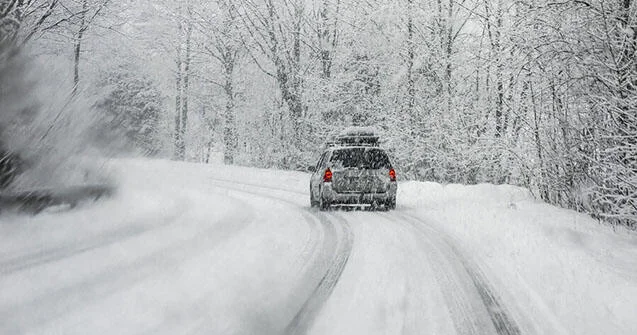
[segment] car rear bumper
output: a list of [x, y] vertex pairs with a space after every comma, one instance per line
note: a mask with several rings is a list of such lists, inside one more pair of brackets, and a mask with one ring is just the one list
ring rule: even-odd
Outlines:
[[323, 185], [321, 193], [323, 200], [331, 204], [362, 204], [385, 203], [395, 199], [397, 187], [395, 183], [390, 184], [388, 191], [384, 193], [339, 193], [333, 190], [330, 184], [326, 184]]

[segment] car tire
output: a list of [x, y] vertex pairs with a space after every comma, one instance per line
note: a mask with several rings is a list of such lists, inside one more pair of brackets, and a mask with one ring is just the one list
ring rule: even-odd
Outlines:
[[396, 206], [396, 197], [392, 198], [385, 203], [385, 208], [388, 210], [395, 210]]
[[378, 211], [381, 206], [382, 205], [375, 201], [371, 203], [369, 209], [371, 211]]
[[327, 201], [322, 198], [324, 197], [320, 197], [319, 200], [319, 210], [324, 211], [326, 211], [330, 209], [330, 202]]
[[310, 187], [310, 204], [311, 208], [315, 208], [319, 206], [319, 204], [314, 198], [313, 193]]

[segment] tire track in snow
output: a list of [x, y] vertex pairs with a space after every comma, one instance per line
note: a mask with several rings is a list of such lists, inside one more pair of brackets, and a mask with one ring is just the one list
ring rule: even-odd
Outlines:
[[[331, 224], [332, 229], [341, 229], [336, 235], [341, 237], [336, 246], [335, 251], [332, 257], [327, 270], [316, 287], [286, 328], [284, 334], [302, 334], [306, 333], [323, 306], [330, 296], [334, 289], [349, 259], [353, 245], [353, 235], [347, 222], [342, 218], [338, 218], [339, 224]], [[327, 226], [332, 223], [323, 221]]]
[[[197, 334], [210, 334], [209, 321], [206, 317], [198, 317], [190, 325], [174, 324], [159, 324], [141, 333], [147, 335], [162, 333], [172, 334], [177, 333], [190, 335]], [[314, 233], [310, 237], [299, 254], [298, 261], [294, 263], [301, 264], [301, 261], [315, 252], [316, 246], [320, 244], [317, 237], [322, 225], [318, 221], [318, 217], [314, 218], [309, 211], [303, 211], [299, 213], [306, 219], [305, 222], [310, 226], [310, 230]], [[300, 207], [297, 203], [269, 194], [264, 194], [243, 188], [230, 186], [226, 184], [227, 180], [218, 180], [222, 183], [215, 183], [216, 179], [213, 179], [213, 185], [225, 190], [278, 201], [295, 208]], [[201, 313], [202, 306], [206, 306], [207, 302], [214, 299], [219, 292], [214, 291], [203, 295], [188, 305], [179, 308], [180, 312], [173, 317], [179, 318], [182, 315], [192, 315]], [[265, 324], [258, 324], [248, 333], [271, 334], [280, 334], [270, 329], [271, 325]], [[240, 183], [241, 185], [269, 189], [268, 187], [264, 187], [244, 183]], [[228, 195], [243, 202], [238, 196]], [[282, 189], [276, 189], [282, 191]]]
[[[391, 212], [402, 217], [403, 221], [392, 218], [392, 220], [401, 223], [408, 223], [427, 238], [443, 255], [450, 259], [446, 260], [452, 266], [453, 261], [459, 262], [464, 273], [469, 277], [494, 328], [498, 335], [517, 335], [522, 334], [516, 322], [511, 318], [485, 276], [477, 265], [471, 264], [468, 258], [464, 257], [462, 253], [439, 232], [428, 226], [424, 227], [424, 222], [417, 218], [395, 212]], [[337, 250], [324, 276], [285, 330], [285, 334], [301, 334], [307, 332], [318, 312], [333, 290], [347, 262], [353, 242], [352, 234], [345, 218], [339, 218], [339, 225], [348, 238]], [[471, 304], [460, 294], [461, 290], [454, 290], [448, 293], [454, 302], [454, 308], [461, 308], [452, 312], [456, 317], [459, 334], [483, 334], [485, 330], [481, 321], [472, 319]], [[301, 192], [287, 190], [282, 188], [219, 179], [215, 181], [220, 182], [220, 187], [262, 196], [290, 203], [297, 204], [280, 196], [275, 196], [270, 193], [264, 194], [254, 191], [255, 188], [271, 191], [298, 194]], [[442, 274], [448, 277], [448, 282], [456, 285], [461, 288], [452, 274]], [[324, 217], [320, 217], [317, 212], [313, 212], [325, 226], [332, 224]], [[432, 241], [432, 232], [441, 241]], [[225, 183], [235, 184], [240, 186], [229, 186]], [[441, 249], [450, 249], [449, 253]], [[436, 247], [436, 243], [444, 245]], [[427, 227], [430, 231], [422, 230]], [[251, 191], [245, 190], [252, 187]]]
[[[307, 332], [316, 317], [334, 289], [348, 261], [353, 245], [354, 236], [347, 222], [344, 218], [327, 213], [323, 213], [311, 208], [304, 207], [303, 215], [307, 217], [308, 213], [318, 219], [324, 229], [326, 238], [322, 250], [317, 250], [318, 254], [327, 250], [335, 250], [328, 258], [327, 268], [316, 286], [289, 323], [285, 328], [284, 334], [303, 334]], [[307, 194], [281, 188], [240, 182], [234, 182], [222, 179], [212, 179], [216, 185], [223, 188], [268, 198], [298, 206], [298, 202], [291, 201], [281, 196], [273, 195], [270, 191], [274, 191], [292, 194], [296, 197], [300, 194]], [[255, 188], [264, 190], [269, 193], [264, 193], [254, 190]], [[321, 263], [320, 255], [313, 261]], [[314, 220], [305, 220], [308, 224]], [[246, 191], [246, 187], [253, 189]], [[315, 265], [309, 268], [319, 267]], [[310, 276], [311, 268], [308, 273]]]
[[[441, 233], [428, 225], [420, 219], [406, 214], [396, 214], [399, 216], [423, 235], [436, 248], [443, 254], [450, 254], [448, 258], [452, 258], [460, 262], [462, 268], [471, 280], [474, 287], [477, 292], [494, 328], [498, 335], [517, 335], [521, 334], [520, 328], [502, 303], [484, 274], [477, 265], [472, 263], [462, 252]], [[483, 334], [485, 329], [480, 329], [479, 323], [474, 320], [458, 319], [458, 317], [465, 318], [472, 315], [470, 305], [458, 300], [463, 300], [458, 296], [458, 292], [447, 292], [450, 299], [455, 300], [455, 307], [460, 307], [461, 311], [452, 311], [458, 323], [463, 324], [463, 328], [457, 329], [461, 334]], [[444, 244], [441, 246], [436, 246], [437, 243]], [[442, 248], [450, 250], [446, 253]], [[435, 238], [440, 241], [434, 241]]]

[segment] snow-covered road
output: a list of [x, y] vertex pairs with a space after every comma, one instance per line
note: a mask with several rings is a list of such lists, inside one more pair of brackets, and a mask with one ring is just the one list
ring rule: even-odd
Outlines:
[[[425, 215], [434, 211], [407, 205], [414, 199], [399, 198], [399, 208], [392, 212], [336, 211], [323, 213], [309, 208], [306, 174], [156, 161], [135, 160], [113, 163], [121, 188], [113, 199], [67, 212], [47, 213], [34, 217], [4, 217], [0, 223], [0, 334], [425, 334], [581, 334], [586, 329], [596, 334], [596, 328], [573, 328], [569, 320], [563, 320], [560, 307], [547, 302], [544, 293], [530, 281], [511, 282], [511, 272], [498, 270], [498, 261], [488, 260], [489, 247], [482, 249]], [[628, 300], [614, 301], [614, 320], [602, 315], [597, 323], [612, 333], [630, 333], [636, 326], [625, 309], [636, 296], [635, 273], [629, 264], [620, 266], [623, 272], [611, 278]], [[637, 252], [634, 237], [624, 237], [624, 252]], [[582, 293], [575, 287], [572, 292], [564, 292], [564, 300]], [[573, 305], [573, 313], [580, 314], [590, 311]]]

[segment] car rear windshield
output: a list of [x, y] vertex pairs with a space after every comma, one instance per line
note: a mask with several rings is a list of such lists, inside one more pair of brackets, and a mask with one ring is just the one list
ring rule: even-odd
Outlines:
[[335, 150], [331, 156], [330, 161], [334, 167], [353, 168], [351, 167], [376, 169], [387, 168], [387, 169], [391, 168], [390, 162], [388, 157], [382, 149], [374, 148], [344, 148]]

